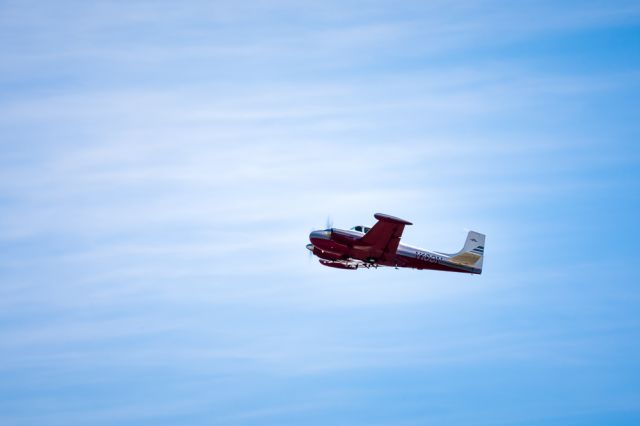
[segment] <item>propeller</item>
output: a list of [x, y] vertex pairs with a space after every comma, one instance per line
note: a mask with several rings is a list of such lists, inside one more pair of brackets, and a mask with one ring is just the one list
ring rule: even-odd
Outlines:
[[[326, 221], [325, 224], [325, 229], [332, 229], [333, 227], [333, 221], [330, 215], [327, 215]], [[311, 260], [314, 256], [312, 249], [308, 250], [309, 254], [309, 261], [311, 261]], [[310, 232], [310, 233], [316, 230], [312, 228], [311, 227]], [[312, 245], [308, 244], [307, 248]]]
[[[307, 244], [306, 249], [307, 247], [308, 253], [308, 261], [310, 264], [314, 256], [313, 252], [313, 248], [310, 249], [311, 244]], [[311, 227], [309, 230], [309, 234], [310, 234], [314, 231], [315, 231], [314, 227]]]
[[[311, 244], [307, 244], [308, 256], [308, 261], [310, 264], [314, 255], [312, 250], [309, 250], [309, 245]], [[314, 231], [313, 227], [311, 227], [309, 233], [310, 233]]]

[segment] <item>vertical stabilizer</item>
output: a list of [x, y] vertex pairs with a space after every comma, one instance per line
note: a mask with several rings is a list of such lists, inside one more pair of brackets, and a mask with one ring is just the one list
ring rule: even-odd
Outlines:
[[470, 231], [467, 236], [463, 249], [459, 252], [451, 256], [450, 261], [456, 263], [476, 269], [477, 273], [481, 273], [483, 263], [483, 259], [485, 244], [485, 235], [474, 231]]

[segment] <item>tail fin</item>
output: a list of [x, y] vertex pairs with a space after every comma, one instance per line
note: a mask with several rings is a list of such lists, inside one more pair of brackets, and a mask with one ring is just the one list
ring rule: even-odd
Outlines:
[[464, 247], [461, 251], [451, 256], [450, 261], [456, 263], [466, 266], [473, 267], [477, 272], [475, 273], [481, 273], [483, 262], [485, 239], [485, 235], [474, 231], [469, 231]]

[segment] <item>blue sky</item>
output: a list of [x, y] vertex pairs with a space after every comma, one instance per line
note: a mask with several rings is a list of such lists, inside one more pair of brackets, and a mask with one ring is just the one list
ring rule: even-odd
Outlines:
[[[283, 0], [254, 2], [198, 1], [0, 2], [0, 366], [0, 422], [4, 425], [138, 425], [142, 424], [247, 425], [569, 425], [638, 424], [640, 420], [640, 287], [636, 256], [640, 210], [640, 7], [636, 1], [408, 2], [351, 1], [297, 2]], [[309, 230], [323, 227], [328, 214], [336, 227], [370, 225], [378, 210], [413, 221], [403, 241], [444, 252], [458, 250], [470, 228], [487, 234], [485, 269], [480, 277], [412, 270], [342, 271], [322, 267], [305, 251]]]

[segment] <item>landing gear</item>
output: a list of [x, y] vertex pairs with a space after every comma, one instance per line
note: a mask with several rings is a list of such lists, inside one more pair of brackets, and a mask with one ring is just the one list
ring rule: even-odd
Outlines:
[[368, 269], [372, 267], [376, 268], [377, 269], [379, 265], [376, 263], [376, 259], [372, 257], [369, 257], [364, 260], [365, 263], [361, 264]]

